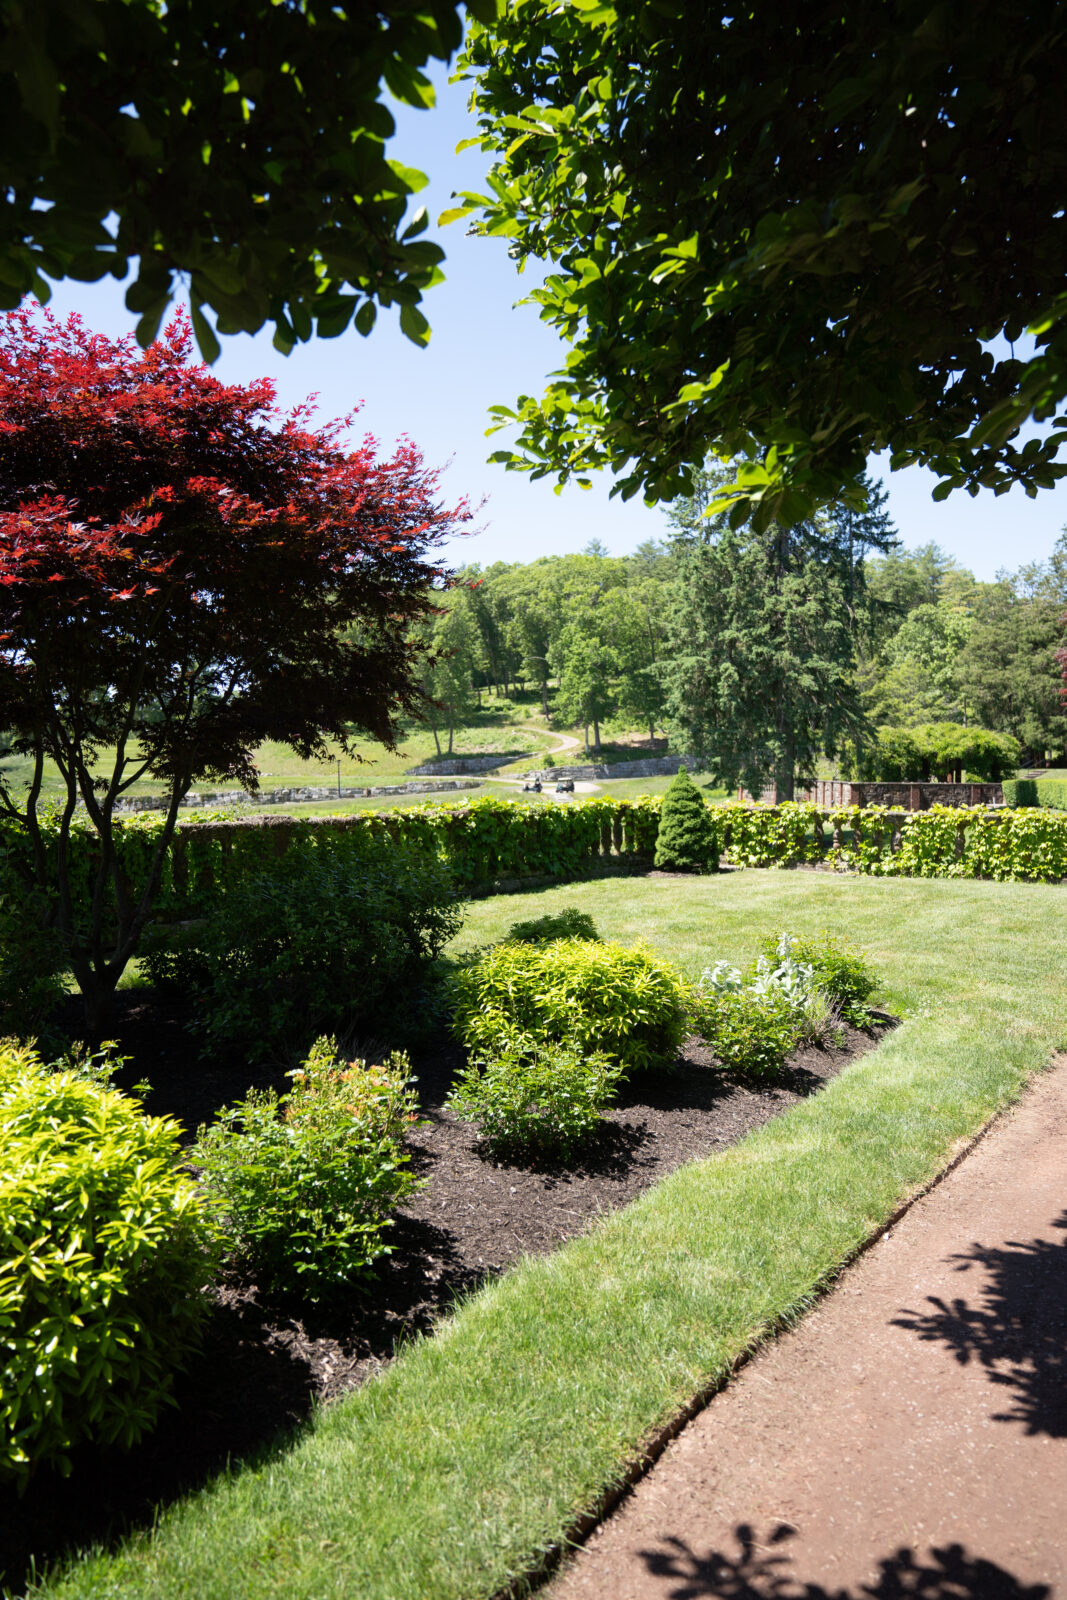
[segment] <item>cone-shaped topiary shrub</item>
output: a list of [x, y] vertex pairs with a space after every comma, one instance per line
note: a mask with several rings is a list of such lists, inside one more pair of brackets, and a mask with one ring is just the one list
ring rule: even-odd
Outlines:
[[683, 766], [679, 771], [665, 794], [661, 809], [654, 861], [656, 868], [678, 871], [713, 871], [718, 867], [718, 840], [714, 821], [702, 796]]

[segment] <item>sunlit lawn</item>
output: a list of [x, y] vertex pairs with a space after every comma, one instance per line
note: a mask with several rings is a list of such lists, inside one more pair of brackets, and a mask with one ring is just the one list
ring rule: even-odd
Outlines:
[[454, 946], [457, 952], [501, 936], [514, 920], [573, 904], [590, 913], [604, 936], [645, 940], [690, 973], [719, 956], [740, 963], [771, 930], [832, 931], [857, 941], [884, 979], [883, 999], [904, 1022], [826, 1088], [717, 1157], [685, 1167], [551, 1257], [529, 1260], [471, 1298], [434, 1337], [413, 1343], [384, 1374], [321, 1414], [291, 1446], [234, 1472], [161, 1516], [155, 1531], [85, 1562], [44, 1588], [48, 1595], [261, 1600], [487, 1600], [523, 1574], [621, 1475], [644, 1437], [726, 1373], [737, 1356], [773, 1327], [802, 1313], [815, 1291], [917, 1184], [922, 1184], [1067, 1041], [1067, 968], [1062, 955], [1063, 889], [947, 880], [882, 880], [794, 871], [749, 871], [704, 878], [604, 880], [477, 902]]

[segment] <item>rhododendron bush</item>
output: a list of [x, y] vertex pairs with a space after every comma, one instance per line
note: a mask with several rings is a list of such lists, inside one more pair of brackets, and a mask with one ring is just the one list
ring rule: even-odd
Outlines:
[[[280, 741], [306, 759], [326, 759], [329, 739], [350, 754], [357, 734], [392, 745], [398, 720], [419, 703], [410, 624], [432, 606], [435, 546], [468, 519], [468, 508], [441, 506], [435, 476], [409, 441], [383, 460], [369, 438], [353, 450], [343, 443], [348, 420], [315, 429], [307, 406], [281, 416], [270, 381], [225, 386], [192, 360], [189, 324], [180, 316], [148, 351], [90, 333], [80, 322], [19, 310], [0, 321], [0, 753], [30, 757], [33, 780], [21, 791], [0, 776], [0, 804], [29, 847], [19, 854], [45, 920], [61, 939], [86, 1002], [90, 1031], [105, 1025], [109, 999], [149, 916], [182, 796], [205, 776], [255, 785], [254, 749], [265, 739]], [[132, 887], [118, 867], [113, 830], [114, 803], [147, 772], [169, 784], [169, 806], [145, 880]], [[74, 895], [68, 870], [71, 830], [79, 800], [99, 841], [90, 895]], [[42, 782], [46, 758], [56, 762], [65, 785], [59, 827], [41, 828]]]

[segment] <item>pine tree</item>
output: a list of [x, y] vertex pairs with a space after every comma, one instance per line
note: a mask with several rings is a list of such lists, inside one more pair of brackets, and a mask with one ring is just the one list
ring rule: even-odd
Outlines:
[[726, 469], [713, 467], [701, 475], [691, 500], [676, 503], [670, 519], [678, 530], [679, 569], [664, 676], [669, 691], [668, 716], [684, 748], [706, 760], [715, 776], [730, 787], [740, 781], [754, 794], [773, 779], [780, 799], [792, 799], [797, 776], [812, 778], [820, 752], [833, 753], [847, 737], [861, 743], [869, 731], [854, 680], [857, 638], [866, 623], [864, 551], [891, 547], [894, 535], [883, 514], [876, 485], [867, 485], [875, 501], [870, 519], [860, 522], [836, 508], [810, 522], [757, 530], [750, 526], [731, 528], [727, 516], [706, 517], [704, 510], [726, 478]]
[[718, 865], [718, 846], [715, 826], [704, 800], [684, 766], [679, 771], [666, 792], [662, 805], [654, 861], [656, 868], [677, 871], [714, 871]]

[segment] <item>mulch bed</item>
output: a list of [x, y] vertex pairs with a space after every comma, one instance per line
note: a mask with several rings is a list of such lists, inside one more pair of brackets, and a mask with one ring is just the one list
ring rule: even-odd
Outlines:
[[[390, 1238], [394, 1253], [345, 1297], [325, 1306], [287, 1305], [236, 1279], [219, 1289], [203, 1349], [175, 1385], [175, 1403], [153, 1435], [128, 1454], [82, 1449], [69, 1479], [43, 1472], [20, 1500], [6, 1491], [0, 1497], [0, 1584], [16, 1586], [32, 1552], [39, 1568], [66, 1547], [110, 1538], [150, 1518], [153, 1506], [202, 1483], [223, 1465], [286, 1446], [318, 1400], [333, 1400], [388, 1363], [400, 1340], [430, 1330], [457, 1298], [531, 1253], [546, 1254], [688, 1161], [720, 1151], [811, 1093], [878, 1041], [882, 1025], [868, 1034], [848, 1028], [842, 1048], [808, 1048], [795, 1054], [782, 1082], [751, 1088], [714, 1068], [712, 1054], [696, 1041], [689, 1041], [673, 1071], [635, 1078], [580, 1161], [539, 1169], [496, 1162], [442, 1105], [461, 1057], [452, 1046], [414, 1060], [424, 1118], [410, 1136], [415, 1168], [429, 1183], [399, 1214]], [[150, 1112], [176, 1115], [191, 1132], [219, 1106], [242, 1095], [252, 1081], [285, 1089], [285, 1077], [232, 1061], [205, 1066], [185, 1031], [181, 1007], [158, 1004], [142, 990], [121, 996], [115, 1033], [133, 1061], [124, 1076], [151, 1080]]]

